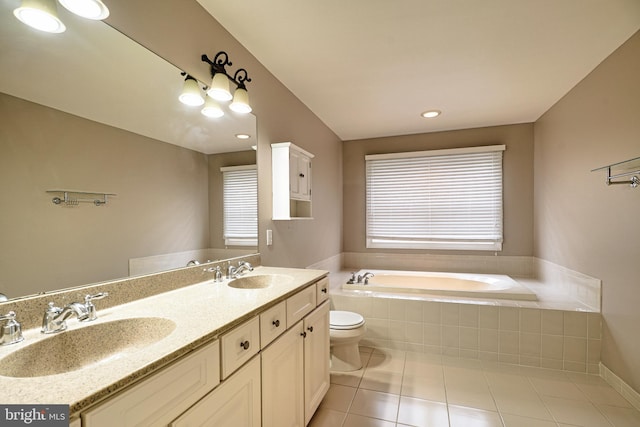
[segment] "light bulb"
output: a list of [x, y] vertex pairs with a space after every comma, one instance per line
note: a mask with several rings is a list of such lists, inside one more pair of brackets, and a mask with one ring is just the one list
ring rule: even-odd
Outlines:
[[220, 73], [216, 73], [213, 77], [211, 85], [207, 92], [209, 96], [218, 101], [228, 101], [232, 99], [232, 96], [229, 90], [229, 83], [228, 79], [225, 74]]
[[63, 7], [64, 7], [71, 12], [77, 15], [88, 19], [97, 20], [101, 20], [107, 18], [109, 15], [109, 10], [101, 0], [59, 0]]
[[201, 113], [207, 117], [214, 118], [218, 118], [224, 116], [224, 112], [219, 105], [214, 99], [207, 95], [206, 98], [205, 104], [202, 110], [201, 109]]
[[53, 33], [61, 33], [65, 31], [66, 27], [58, 17], [55, 0], [23, 0], [20, 7], [16, 8], [13, 12], [15, 17], [25, 24], [31, 27], [41, 31]]
[[198, 106], [204, 104], [205, 101], [202, 96], [198, 84], [198, 82], [192, 77], [188, 75], [184, 82], [183, 89], [179, 99], [182, 103], [191, 106]]
[[237, 88], [234, 94], [233, 101], [229, 106], [230, 109], [235, 112], [245, 114], [250, 112], [253, 110], [249, 104], [248, 92], [242, 88]]

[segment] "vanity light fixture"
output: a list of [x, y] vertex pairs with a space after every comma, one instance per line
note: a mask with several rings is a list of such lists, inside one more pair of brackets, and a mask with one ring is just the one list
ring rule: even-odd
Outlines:
[[190, 75], [185, 73], [180, 73], [186, 76], [184, 81], [182, 93], [179, 95], [179, 99], [183, 104], [191, 106], [198, 106], [203, 105], [205, 101], [201, 93], [198, 81]]
[[68, 10], [73, 13], [84, 18], [95, 20], [103, 20], [109, 16], [109, 10], [105, 4], [100, 0], [59, 0], [60, 4]]
[[55, 0], [22, 0], [21, 5], [13, 11], [15, 17], [26, 25], [41, 31], [53, 33], [63, 33], [66, 29], [64, 23], [59, 19]]
[[[226, 101], [233, 100], [229, 107], [233, 111], [239, 113], [248, 113], [252, 111], [249, 101], [248, 93], [246, 89], [245, 83], [251, 81], [246, 70], [243, 68], [238, 69], [233, 76], [227, 73], [225, 67], [232, 65], [226, 52], [220, 51], [215, 56], [212, 62], [205, 53], [201, 57], [202, 61], [209, 64], [212, 80], [210, 87], [207, 92], [209, 96], [218, 101]], [[229, 89], [229, 82], [235, 83], [236, 88], [233, 97]]]
[[437, 117], [443, 113], [439, 110], [429, 110], [422, 113], [421, 114], [422, 117], [427, 118], [433, 118]]

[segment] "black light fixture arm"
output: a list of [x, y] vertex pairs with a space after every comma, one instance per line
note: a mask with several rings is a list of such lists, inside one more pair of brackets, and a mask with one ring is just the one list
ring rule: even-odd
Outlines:
[[246, 89], [245, 82], [251, 82], [247, 72], [244, 68], [238, 69], [233, 76], [227, 73], [225, 66], [232, 66], [232, 62], [230, 61], [227, 53], [223, 51], [219, 51], [215, 56], [213, 61], [209, 59], [207, 55], [203, 54], [201, 57], [202, 61], [208, 63], [210, 66], [210, 70], [212, 78], [217, 73], [222, 73], [239, 88]]

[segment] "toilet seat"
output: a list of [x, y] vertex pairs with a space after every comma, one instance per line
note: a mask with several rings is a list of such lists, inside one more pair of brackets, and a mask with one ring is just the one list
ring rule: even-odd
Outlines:
[[330, 329], [339, 330], [344, 330], [355, 329], [361, 326], [365, 323], [364, 317], [357, 313], [346, 311], [330, 311]]

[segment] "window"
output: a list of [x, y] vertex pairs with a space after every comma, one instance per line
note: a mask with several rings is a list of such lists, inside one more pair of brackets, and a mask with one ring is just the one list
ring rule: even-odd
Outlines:
[[503, 238], [502, 225], [502, 153], [505, 149], [504, 145], [366, 156], [366, 228], [368, 248], [448, 249], [455, 250], [501, 250]]
[[223, 176], [224, 232], [225, 244], [229, 246], [257, 246], [258, 242], [257, 188], [257, 170], [255, 165], [226, 167], [221, 168]]

